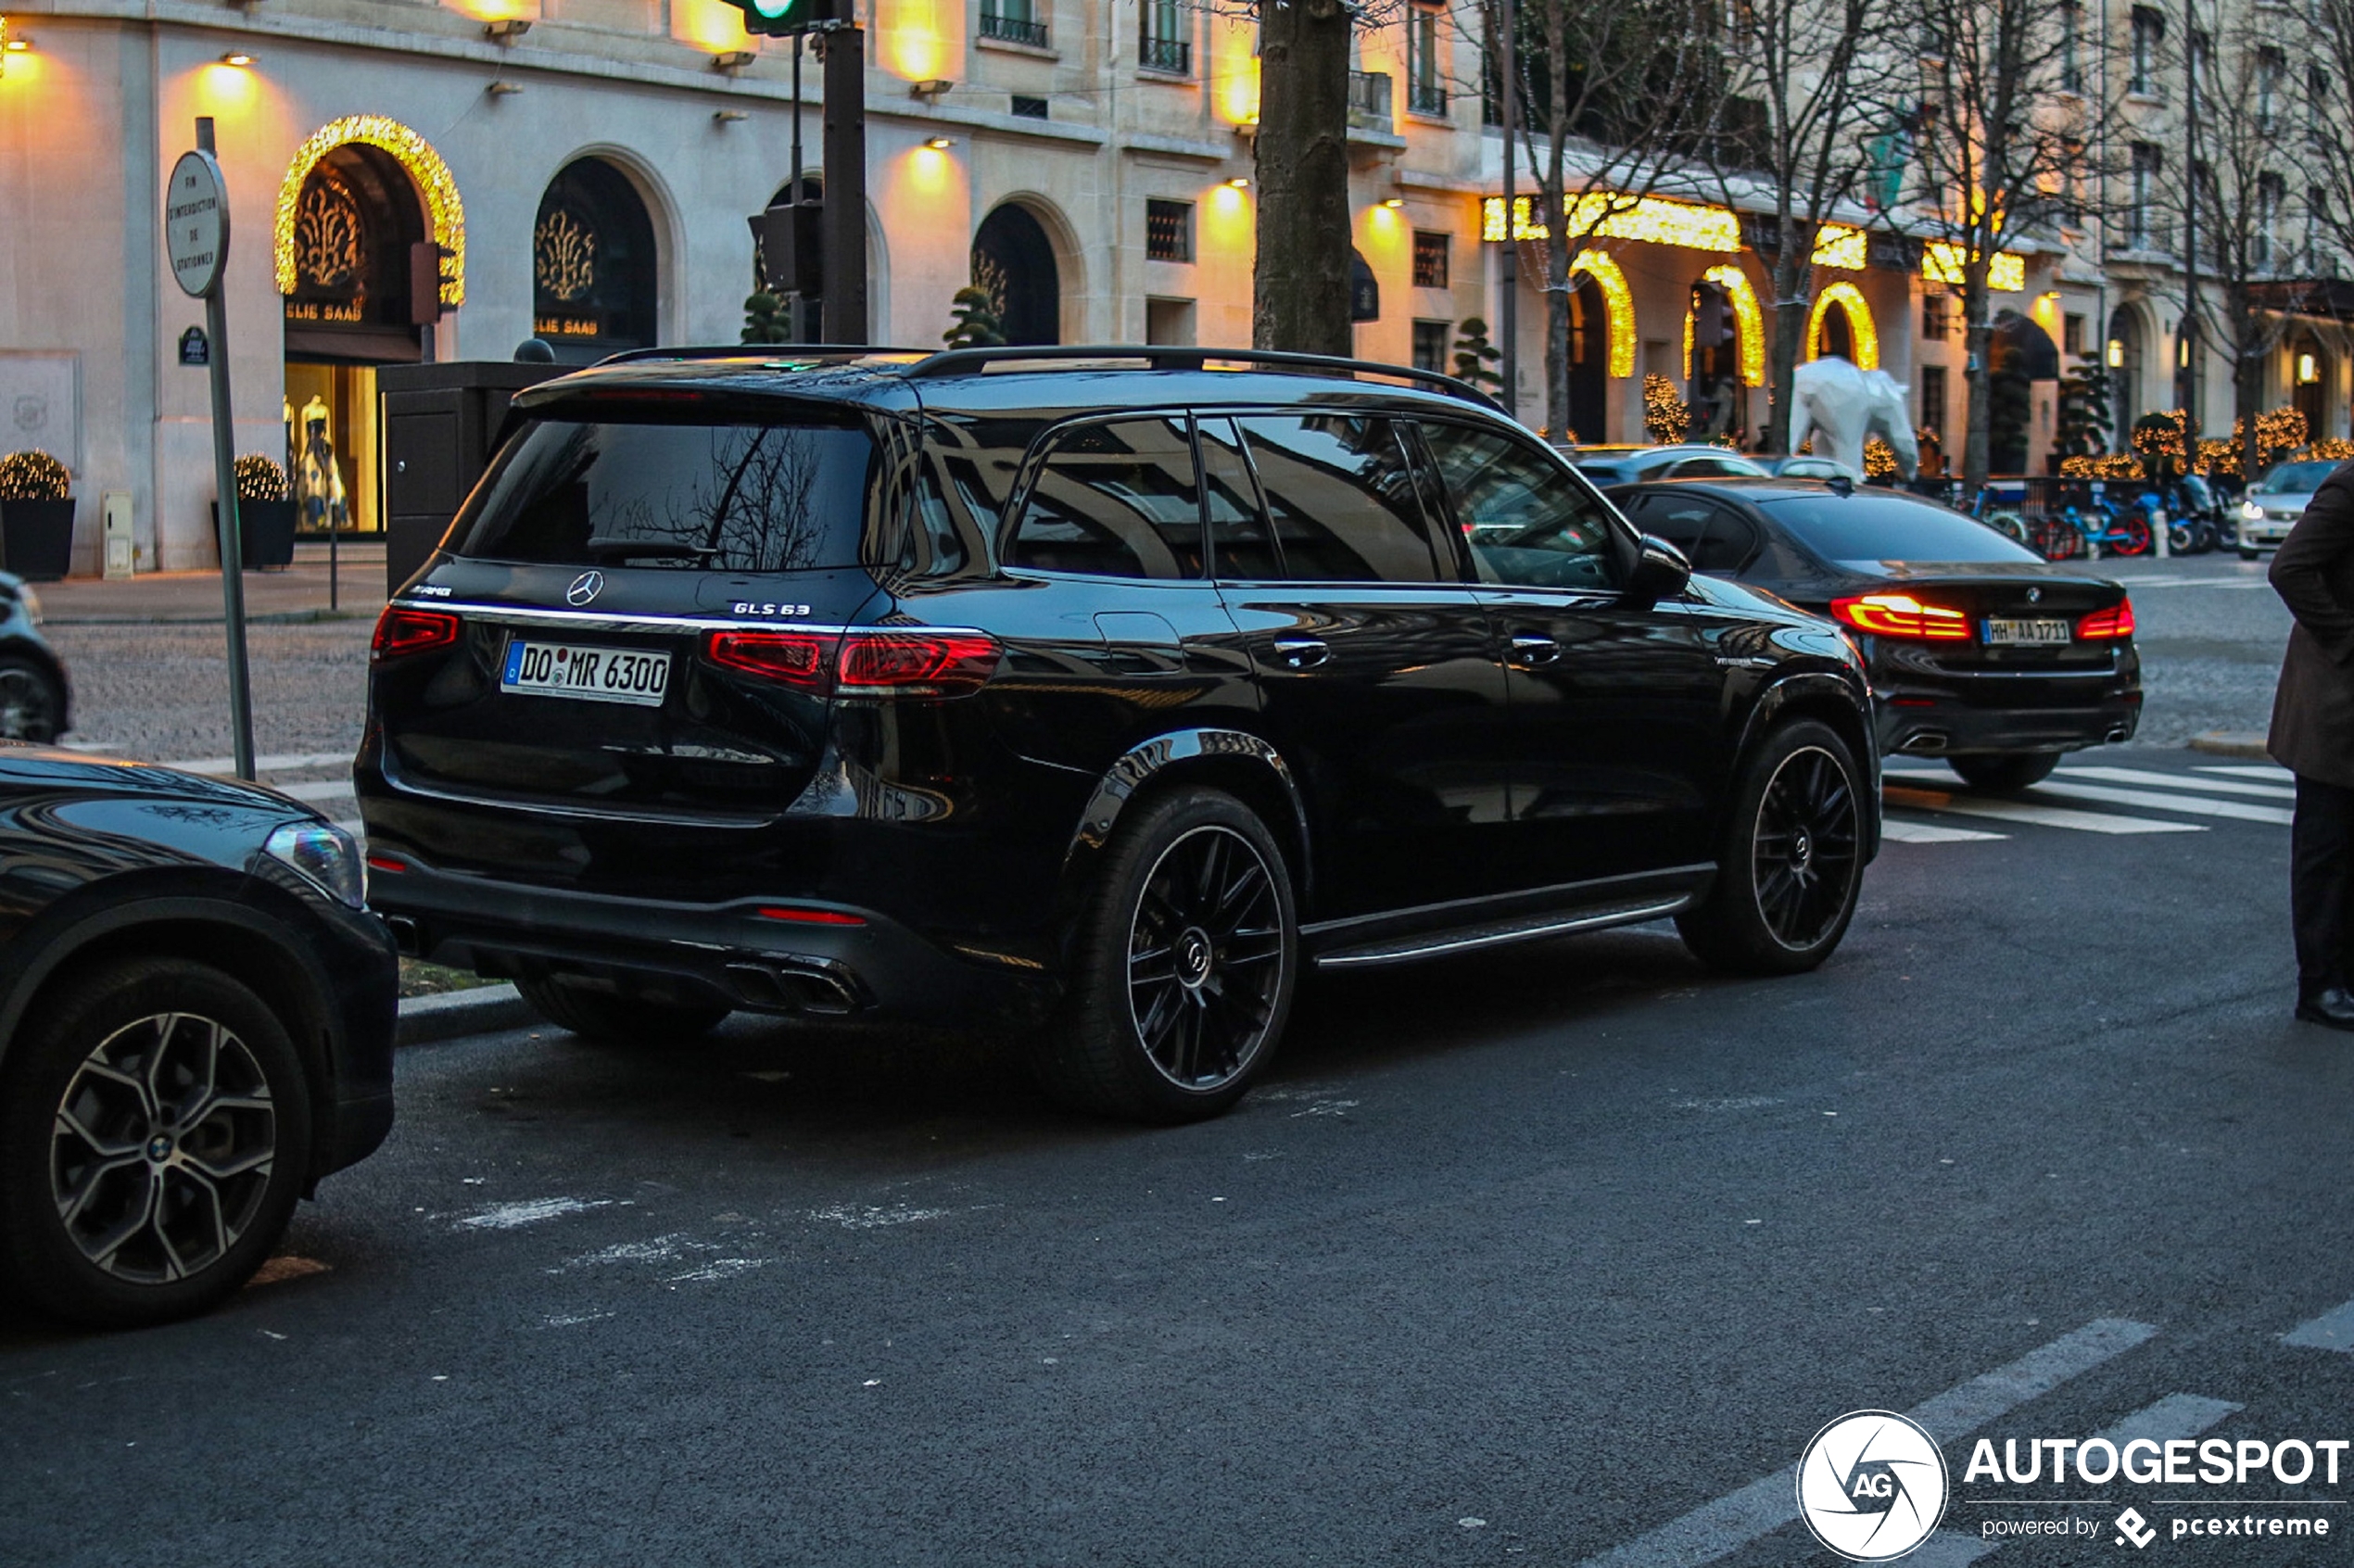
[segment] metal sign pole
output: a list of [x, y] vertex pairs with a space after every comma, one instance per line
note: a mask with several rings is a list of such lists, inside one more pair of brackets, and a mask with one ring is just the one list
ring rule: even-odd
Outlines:
[[210, 348], [209, 377], [217, 497], [216, 509], [225, 619], [235, 776], [250, 781], [255, 776], [246, 621], [242, 580], [241, 527], [235, 478], [228, 340], [222, 285], [230, 235], [225, 185], [214, 157], [214, 121], [202, 116], [196, 120], [197, 151], [184, 156], [173, 171], [166, 206], [167, 255], [180, 287], [205, 299]]

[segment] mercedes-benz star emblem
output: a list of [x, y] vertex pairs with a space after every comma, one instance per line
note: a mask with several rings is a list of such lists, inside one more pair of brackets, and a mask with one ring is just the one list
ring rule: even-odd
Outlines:
[[604, 580], [601, 572], [593, 570], [583, 573], [574, 579], [565, 591], [566, 602], [575, 607], [583, 607], [593, 601], [601, 592]]

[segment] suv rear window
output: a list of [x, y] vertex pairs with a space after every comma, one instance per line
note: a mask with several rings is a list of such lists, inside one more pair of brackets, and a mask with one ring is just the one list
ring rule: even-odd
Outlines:
[[537, 420], [504, 449], [453, 525], [452, 547], [461, 556], [522, 563], [766, 572], [856, 565], [868, 491], [879, 470], [873, 440], [863, 427], [816, 424], [570, 421]]

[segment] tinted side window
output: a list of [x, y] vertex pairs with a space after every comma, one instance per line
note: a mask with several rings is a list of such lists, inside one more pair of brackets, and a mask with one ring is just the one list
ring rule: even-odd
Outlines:
[[1618, 559], [1602, 502], [1542, 453], [1501, 431], [1434, 422], [1423, 429], [1480, 580], [1497, 585], [1575, 588], [1608, 588], [1617, 586]]
[[1202, 575], [1202, 525], [1192, 449], [1183, 415], [1084, 424], [1057, 436], [1046, 451], [1006, 556], [1007, 565], [1123, 578], [1189, 578]]
[[1446, 579], [1436, 564], [1420, 501], [1394, 421], [1379, 416], [1323, 414], [1303, 416], [1251, 416], [1241, 419], [1280, 554], [1283, 575], [1287, 579], [1425, 583]]
[[1282, 570], [1237, 431], [1228, 418], [1205, 418], [1196, 421], [1206, 509], [1216, 575], [1232, 580], [1280, 579]]
[[1641, 530], [1673, 545], [1690, 560], [1697, 559], [1713, 509], [1692, 498], [1652, 492], [1639, 496], [1628, 512], [1630, 521]]

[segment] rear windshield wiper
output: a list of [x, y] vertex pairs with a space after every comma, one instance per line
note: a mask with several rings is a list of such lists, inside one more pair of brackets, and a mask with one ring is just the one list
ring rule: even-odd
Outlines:
[[593, 535], [586, 542], [584, 548], [587, 553], [598, 559], [634, 558], [693, 560], [706, 558], [719, 553], [717, 547], [666, 540], [643, 540]]

